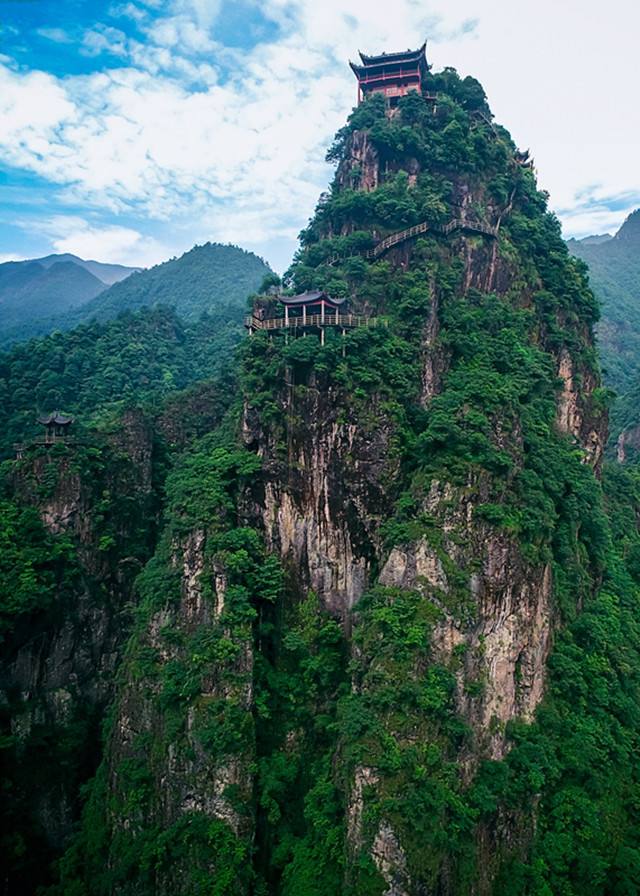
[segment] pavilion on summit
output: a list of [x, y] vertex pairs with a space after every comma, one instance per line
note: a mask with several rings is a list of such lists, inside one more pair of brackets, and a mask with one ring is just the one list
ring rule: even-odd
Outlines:
[[414, 90], [427, 98], [431, 98], [427, 92], [427, 81], [429, 70], [426, 55], [426, 41], [418, 50], [368, 56], [360, 52], [361, 65], [349, 63], [358, 80], [358, 104], [373, 94], [382, 94], [391, 108], [397, 105], [399, 99]]

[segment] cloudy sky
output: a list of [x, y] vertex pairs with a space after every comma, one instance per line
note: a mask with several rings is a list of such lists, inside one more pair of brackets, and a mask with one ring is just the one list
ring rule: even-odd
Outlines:
[[613, 230], [640, 201], [639, 0], [399, 0], [74, 0], [0, 0], [0, 260], [68, 251], [102, 261], [151, 265], [207, 240], [236, 243], [259, 253], [281, 272], [288, 265], [299, 233], [332, 175], [324, 160], [325, 149], [355, 102], [355, 81], [347, 63], [361, 49], [367, 52], [415, 48], [427, 37], [429, 59], [436, 69], [450, 65], [481, 80], [498, 121], [507, 126], [520, 146], [532, 150], [542, 187], [548, 190], [568, 236]]

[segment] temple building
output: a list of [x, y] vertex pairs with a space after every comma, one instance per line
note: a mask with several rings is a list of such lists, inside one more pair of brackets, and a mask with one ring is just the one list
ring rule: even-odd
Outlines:
[[284, 307], [285, 326], [295, 325], [304, 326], [310, 325], [323, 326], [337, 323], [340, 309], [346, 302], [346, 298], [333, 298], [323, 291], [310, 291], [292, 296], [280, 296], [279, 300]]
[[374, 322], [368, 317], [351, 313], [347, 308], [348, 299], [333, 297], [323, 290], [314, 290], [291, 296], [283, 295], [259, 298], [255, 303], [252, 314], [246, 318], [245, 325], [251, 334], [257, 330], [282, 331], [305, 334], [314, 331], [319, 334], [323, 344], [326, 327], [339, 327], [343, 333], [348, 329], [361, 326], [368, 326]]
[[372, 56], [359, 53], [362, 65], [349, 63], [358, 80], [358, 104], [374, 93], [382, 93], [391, 107], [395, 106], [400, 98], [412, 91], [416, 91], [425, 96], [427, 95], [426, 84], [429, 68], [426, 56], [426, 41], [418, 50]]
[[63, 441], [68, 437], [70, 425], [73, 423], [73, 418], [69, 416], [61, 414], [57, 411], [39, 418], [38, 422], [45, 427], [45, 434], [44, 441], [48, 444]]

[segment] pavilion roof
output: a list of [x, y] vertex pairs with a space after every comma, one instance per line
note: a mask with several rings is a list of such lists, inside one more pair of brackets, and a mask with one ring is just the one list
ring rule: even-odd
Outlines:
[[43, 425], [66, 425], [73, 422], [73, 417], [59, 413], [56, 411], [38, 418], [38, 422]]
[[418, 50], [407, 50], [403, 52], [391, 53], [384, 53], [377, 55], [370, 56], [360, 52], [359, 53], [363, 66], [379, 65], [383, 64], [407, 62], [414, 62], [418, 63], [422, 61], [426, 62], [426, 40]]
[[300, 306], [309, 304], [313, 304], [324, 301], [337, 307], [341, 306], [346, 302], [346, 298], [334, 298], [328, 295], [325, 291], [319, 290], [309, 291], [293, 296], [286, 296], [282, 295], [277, 297], [279, 301], [288, 306]]

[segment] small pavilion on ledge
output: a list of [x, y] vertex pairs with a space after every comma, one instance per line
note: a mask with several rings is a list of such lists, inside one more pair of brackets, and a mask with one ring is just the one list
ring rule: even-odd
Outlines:
[[70, 427], [73, 422], [73, 418], [56, 411], [45, 416], [39, 417], [38, 422], [45, 427], [45, 435], [44, 440], [46, 444], [65, 441], [68, 436]]
[[398, 102], [399, 98], [414, 90], [427, 98], [426, 84], [429, 68], [426, 56], [426, 42], [417, 50], [371, 56], [360, 53], [361, 65], [349, 63], [358, 80], [358, 104], [371, 95], [377, 93], [383, 94], [389, 106], [393, 108]]

